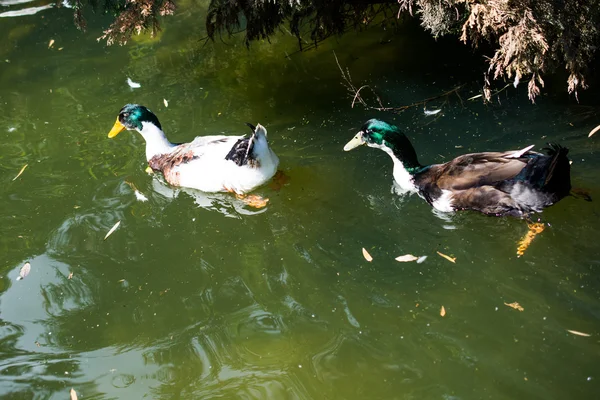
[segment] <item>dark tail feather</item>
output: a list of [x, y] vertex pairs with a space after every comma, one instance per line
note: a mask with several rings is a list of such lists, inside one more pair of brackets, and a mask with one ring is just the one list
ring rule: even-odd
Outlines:
[[569, 195], [571, 189], [570, 172], [570, 162], [567, 156], [569, 151], [567, 148], [554, 143], [548, 143], [548, 147], [544, 149], [551, 158], [547, 169], [547, 173], [542, 190], [557, 196], [557, 200]]

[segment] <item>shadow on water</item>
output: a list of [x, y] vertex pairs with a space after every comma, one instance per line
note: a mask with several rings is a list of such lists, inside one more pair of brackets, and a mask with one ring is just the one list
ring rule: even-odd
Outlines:
[[[286, 56], [296, 41], [284, 35], [246, 50], [240, 40], [203, 47], [187, 29], [202, 35], [197, 22], [207, 2], [190, 3], [165, 24], [160, 40], [134, 40], [128, 46], [105, 48], [95, 43], [102, 21], [90, 23], [90, 34], [77, 34], [68, 15], [49, 9], [64, 24], [58, 27], [39, 16], [8, 20], [0, 29], [10, 39], [0, 44], [0, 56], [10, 61], [0, 73], [0, 167], [5, 190], [0, 200], [0, 229], [3, 278], [0, 283], [0, 393], [11, 398], [64, 398], [73, 386], [82, 398], [434, 399], [594, 398], [598, 390], [595, 358], [600, 314], [598, 269], [600, 257], [593, 239], [599, 234], [595, 153], [598, 142], [585, 138], [589, 130], [555, 94], [540, 98], [536, 106], [529, 105], [521, 87], [503, 92], [500, 104], [485, 105], [464, 100], [479, 90], [463, 57], [476, 57], [468, 51], [414, 33], [393, 35], [377, 29], [328, 41], [314, 51]], [[571, 148], [574, 184], [590, 190], [593, 202], [568, 197], [539, 216], [547, 226], [521, 259], [516, 256], [517, 241], [528, 231], [524, 221], [469, 214], [438, 216], [420, 198], [399, 195], [394, 191], [389, 156], [365, 147], [346, 154], [341, 149], [366, 119], [375, 116], [394, 122], [408, 133], [423, 163], [437, 163], [468, 152], [525, 147], [555, 140]], [[123, 103], [144, 103], [156, 113], [172, 142], [188, 141], [195, 135], [245, 132], [244, 121], [264, 123], [289, 181], [280, 187], [263, 186], [258, 193], [270, 199], [268, 208], [255, 212], [230, 195], [174, 189], [144, 172], [143, 139], [133, 131], [108, 141], [106, 134]], [[390, 105], [408, 104], [467, 83], [465, 96], [427, 104], [443, 111], [432, 119], [416, 108], [395, 116], [351, 107], [331, 50], [359, 84], [371, 84]], [[427, 257], [423, 263], [398, 263], [393, 258], [407, 253]], [[24, 261], [31, 262], [32, 272], [24, 280], [15, 280]], [[143, 86], [134, 90], [126, 85], [127, 76]], [[103, 237], [118, 220], [122, 224], [108, 239]], [[513, 301], [524, 306], [523, 313], [504, 305]], [[457, 258], [455, 265], [437, 255], [437, 251]], [[590, 333], [591, 337], [572, 336], [567, 329]], [[149, 200], [138, 201], [131, 184]], [[362, 247], [375, 258], [365, 262]], [[48, 38], [56, 38], [55, 48], [48, 49]], [[12, 180], [26, 163], [28, 167], [17, 180]]]

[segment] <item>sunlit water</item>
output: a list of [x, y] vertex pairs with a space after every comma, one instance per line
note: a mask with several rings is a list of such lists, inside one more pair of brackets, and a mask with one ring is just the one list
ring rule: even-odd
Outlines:
[[[32, 16], [3, 18], [0, 24], [0, 165], [3, 190], [0, 199], [0, 396], [12, 399], [65, 399], [73, 387], [81, 398], [112, 399], [162, 398], [329, 399], [596, 399], [599, 393], [600, 269], [597, 138], [586, 135], [599, 121], [584, 115], [596, 105], [583, 98], [579, 106], [560, 91], [541, 96], [535, 106], [528, 103], [524, 87], [506, 89], [492, 106], [466, 100], [478, 93], [480, 72], [469, 50], [413, 33], [396, 35], [378, 29], [325, 42], [316, 50], [296, 54], [295, 39], [282, 36], [246, 49], [239, 38], [202, 46], [205, 3], [182, 2], [176, 16], [167, 20], [159, 39], [132, 40], [126, 47], [106, 47], [95, 40], [111, 20], [91, 16], [88, 34], [75, 30], [69, 10], [46, 10]], [[515, 149], [556, 140], [571, 149], [574, 185], [589, 190], [594, 202], [568, 197], [539, 216], [547, 227], [522, 257], [516, 258], [517, 243], [527, 231], [526, 222], [467, 213], [454, 216], [436, 216], [421, 198], [397, 196], [392, 189], [391, 163], [386, 154], [365, 147], [346, 154], [341, 148], [370, 116], [397, 123], [410, 136], [423, 163], [441, 162], [471, 151]], [[288, 180], [256, 190], [271, 201], [265, 210], [253, 211], [231, 196], [174, 190], [146, 172], [142, 137], [127, 131], [110, 141], [106, 136], [120, 108], [129, 101], [143, 104], [155, 111], [171, 141], [184, 142], [198, 135], [246, 133], [245, 122], [264, 124]], [[333, 49], [357, 85], [371, 84], [389, 105], [406, 105], [467, 83], [460, 95], [431, 101], [426, 107], [443, 111], [431, 118], [418, 106], [399, 115], [353, 108], [332, 53]], [[428, 258], [422, 263], [397, 263], [393, 258], [408, 253]], [[24, 280], [15, 280], [26, 260], [32, 271]], [[436, 250], [457, 258], [455, 265], [437, 255]], [[118, 220], [122, 225], [106, 240], [102, 239]], [[362, 258], [363, 246], [374, 257], [371, 263]], [[150, 200], [138, 201], [131, 184]], [[504, 305], [515, 301], [525, 309], [521, 312]], [[125, 83], [128, 77], [142, 86], [133, 90]], [[574, 336], [566, 330], [585, 332], [591, 337]]]

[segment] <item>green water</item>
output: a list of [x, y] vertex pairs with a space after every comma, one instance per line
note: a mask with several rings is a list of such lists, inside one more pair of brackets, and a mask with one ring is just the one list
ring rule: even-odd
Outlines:
[[[202, 47], [204, 3], [185, 2], [165, 24], [159, 40], [134, 40], [124, 47], [106, 47], [95, 40], [111, 20], [91, 16], [86, 35], [75, 30], [69, 10], [46, 10], [34, 16], [0, 19], [0, 164], [2, 188], [0, 199], [0, 397], [10, 399], [65, 399], [73, 387], [81, 399], [596, 399], [600, 388], [600, 285], [598, 141], [586, 135], [599, 121], [582, 117], [596, 105], [583, 96], [579, 107], [563, 93], [541, 96], [535, 106], [528, 104], [524, 87], [504, 91], [499, 103], [487, 106], [466, 99], [478, 93], [477, 55], [421, 35], [393, 34], [378, 29], [326, 42], [315, 51], [295, 55], [295, 39], [282, 35], [269, 43], [254, 43], [249, 52], [237, 38]], [[589, 190], [594, 202], [568, 197], [541, 215], [548, 226], [520, 259], [516, 257], [517, 242], [528, 230], [523, 221], [465, 213], [442, 219], [417, 197], [402, 198], [392, 192], [391, 162], [385, 153], [363, 147], [347, 154], [341, 148], [370, 116], [395, 122], [410, 135], [423, 163], [439, 162], [467, 152], [508, 149], [557, 140], [571, 149], [574, 185]], [[136, 132], [124, 132], [111, 141], [106, 136], [120, 108], [131, 101], [153, 109], [172, 142], [187, 141], [198, 135], [246, 133], [245, 121], [264, 124], [288, 180], [282, 187], [265, 186], [256, 191], [271, 200], [267, 209], [252, 212], [231, 196], [176, 191], [145, 173], [143, 140]], [[331, 50], [359, 85], [371, 83], [390, 104], [408, 104], [466, 83], [462, 96], [434, 101], [427, 107], [444, 109], [437, 117], [426, 117], [420, 107], [398, 115], [351, 107]], [[407, 253], [429, 256], [422, 264], [396, 262], [393, 258]], [[31, 262], [31, 273], [23, 280], [15, 280], [24, 262]], [[128, 181], [150, 200], [138, 202]], [[436, 251], [457, 257], [455, 265], [437, 255]], [[122, 225], [106, 240], [102, 239], [118, 220]], [[375, 258], [369, 264], [361, 254], [363, 246]], [[133, 90], [125, 83], [128, 76], [142, 87]], [[515, 301], [525, 309], [521, 312], [503, 305]], [[592, 335], [584, 338], [566, 332], [571, 329]]]

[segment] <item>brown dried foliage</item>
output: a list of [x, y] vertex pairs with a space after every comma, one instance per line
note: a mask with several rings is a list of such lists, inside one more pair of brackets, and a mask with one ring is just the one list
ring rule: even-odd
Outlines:
[[132, 35], [141, 33], [149, 30], [152, 36], [156, 34], [160, 28], [158, 17], [160, 16], [173, 15], [175, 8], [175, 4], [170, 0], [126, 0], [124, 6], [119, 9], [119, 13], [114, 21], [98, 40], [106, 40], [108, 46], [115, 43], [123, 45], [127, 42]]
[[[599, 0], [582, 0], [578, 2], [543, 0], [399, 0], [401, 10], [407, 10], [412, 14], [415, 8], [420, 16], [422, 25], [436, 36], [460, 32], [460, 39], [464, 42], [471, 42], [475, 47], [484, 40], [498, 47], [489, 61], [489, 72], [495, 79], [504, 78], [513, 80], [515, 87], [522, 79], [528, 79], [528, 95], [532, 102], [545, 84], [541, 74], [555, 72], [563, 68], [568, 71], [567, 90], [577, 96], [577, 90], [587, 88], [584, 77], [588, 64], [593, 60], [598, 38], [598, 21], [600, 14]], [[484, 87], [484, 98], [490, 99], [490, 86], [486, 76]]]

